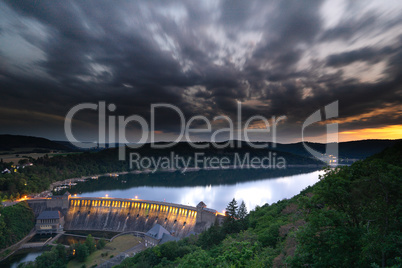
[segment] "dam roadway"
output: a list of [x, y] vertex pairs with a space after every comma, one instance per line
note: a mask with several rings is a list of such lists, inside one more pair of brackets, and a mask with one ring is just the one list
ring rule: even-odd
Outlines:
[[164, 202], [136, 199], [111, 198], [107, 197], [74, 197], [68, 194], [61, 196], [54, 196], [50, 198], [37, 200], [33, 199], [27, 201], [37, 217], [42, 211], [49, 210], [59, 210], [64, 216], [64, 230], [102, 231], [123, 232], [146, 232], [152, 228], [155, 224], [159, 224], [171, 233], [175, 237], [182, 238], [193, 233], [199, 233], [213, 225], [216, 221], [219, 223], [223, 221], [224, 216], [212, 209], [206, 208], [205, 204], [201, 201], [196, 207]]

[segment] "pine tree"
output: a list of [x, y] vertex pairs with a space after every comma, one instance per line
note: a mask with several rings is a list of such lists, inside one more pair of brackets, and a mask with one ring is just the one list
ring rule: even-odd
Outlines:
[[244, 201], [242, 201], [237, 211], [237, 215], [239, 219], [244, 219], [246, 217], [247, 213], [247, 209], [245, 204]]
[[234, 197], [233, 199], [228, 205], [226, 209], [226, 215], [231, 217], [232, 218], [238, 217], [237, 216], [237, 208], [238, 210], [237, 202]]

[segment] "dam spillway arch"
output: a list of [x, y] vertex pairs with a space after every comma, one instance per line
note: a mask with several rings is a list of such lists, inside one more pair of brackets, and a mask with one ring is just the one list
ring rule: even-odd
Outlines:
[[102, 231], [125, 232], [135, 231], [140, 232], [146, 232], [152, 228], [155, 224], [161, 225], [173, 235], [177, 237], [182, 238], [192, 233], [199, 233], [213, 225], [216, 221], [221, 222], [224, 217], [212, 209], [208, 209], [204, 206], [199, 206], [195, 207], [164, 202], [137, 199], [105, 198], [74, 197], [68, 196], [68, 208], [65, 214], [64, 230], [91, 230]]

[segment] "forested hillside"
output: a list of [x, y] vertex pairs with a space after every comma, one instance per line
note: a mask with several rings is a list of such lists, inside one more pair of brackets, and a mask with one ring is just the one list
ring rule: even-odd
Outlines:
[[118, 161], [116, 155], [106, 151], [95, 153], [86, 152], [80, 154], [64, 155], [49, 157], [45, 156], [36, 160], [31, 159], [33, 166], [17, 169], [11, 168], [9, 163], [0, 163], [0, 169], [3, 170], [5, 168], [12, 169], [12, 172], [8, 174], [0, 174], [0, 191], [7, 197], [20, 195], [40, 192], [46, 190], [52, 182], [73, 178], [95, 174], [101, 174], [109, 172], [115, 172], [128, 170], [128, 166], [126, 162]]
[[[369, 140], [365, 140], [345, 142], [341, 142], [337, 145], [339, 146], [338, 157], [342, 159], [364, 159], [370, 156], [380, 152], [387, 148], [387, 147], [391, 147], [402, 140], [386, 140], [373, 139]], [[298, 142], [300, 143], [286, 144], [276, 144], [275, 150], [282, 151], [292, 153], [298, 155], [309, 157], [310, 153], [305, 149], [304, 145], [306, 145], [313, 149], [325, 154], [326, 144], [321, 143], [305, 142], [306, 143]]]
[[193, 236], [177, 242], [170, 242], [148, 249], [132, 258], [125, 259], [119, 267], [289, 267], [401, 267], [402, 244], [401, 227], [402, 204], [400, 196], [402, 189], [402, 143], [399, 144], [363, 161], [357, 162], [351, 166], [328, 170], [317, 184], [304, 190], [298, 195], [288, 200], [283, 200], [273, 204], [254, 208], [244, 219], [239, 215], [234, 215], [237, 219], [229, 217], [222, 226], [214, 226], [197, 237]]
[[0, 249], [4, 248], [13, 244], [17, 242], [27, 235], [34, 226], [34, 214], [32, 210], [26, 202], [21, 202], [13, 206], [4, 207], [0, 207]]
[[0, 135], [0, 151], [5, 151], [20, 148], [31, 148], [32, 150], [37, 149], [47, 149], [67, 151], [72, 151], [71, 146], [70, 147], [44, 138], [27, 136], [15, 135]]

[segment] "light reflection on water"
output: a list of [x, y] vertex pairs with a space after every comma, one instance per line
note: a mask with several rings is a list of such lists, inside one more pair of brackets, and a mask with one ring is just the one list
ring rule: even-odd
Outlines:
[[240, 203], [243, 199], [249, 211], [257, 206], [263, 206], [266, 202], [270, 204], [286, 198], [290, 198], [297, 194], [308, 186], [315, 184], [319, 179], [319, 175], [324, 174], [324, 171], [316, 171], [310, 173], [253, 181], [241, 182], [231, 185], [186, 186], [182, 187], [146, 186], [133, 187], [128, 189], [120, 190], [103, 190], [91, 192], [82, 192], [77, 196], [88, 197], [102, 197], [106, 196], [120, 198], [133, 198], [136, 196], [141, 199], [159, 201], [163, 201], [187, 205], [195, 206], [202, 200], [209, 208], [213, 208], [219, 211], [224, 210], [229, 202], [234, 198]]

